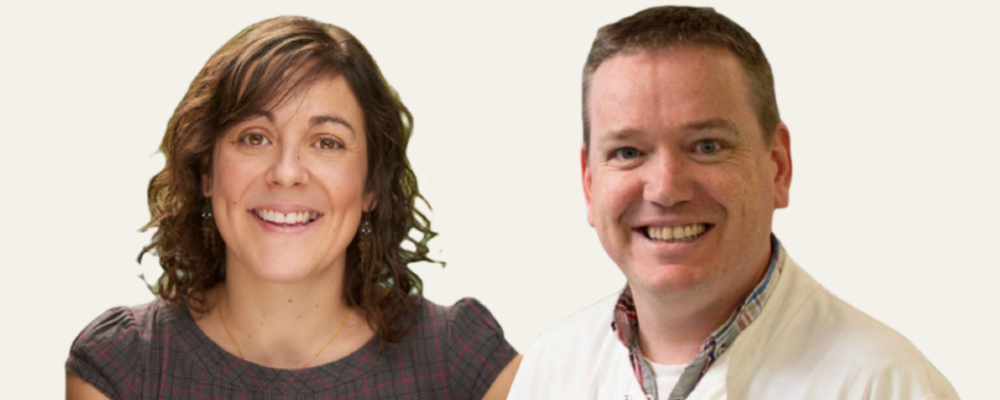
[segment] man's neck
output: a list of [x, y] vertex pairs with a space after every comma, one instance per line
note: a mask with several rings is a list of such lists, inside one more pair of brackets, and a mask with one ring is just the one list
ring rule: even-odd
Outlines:
[[744, 279], [729, 284], [712, 297], [699, 296], [695, 293], [677, 296], [664, 296], [660, 293], [652, 293], [644, 288], [635, 286], [631, 288], [639, 323], [638, 336], [639, 345], [645, 357], [654, 362], [666, 365], [688, 364], [697, 356], [704, 342], [711, 333], [727, 322], [736, 310], [741, 306], [748, 295], [761, 281], [769, 266], [771, 253], [769, 250]]

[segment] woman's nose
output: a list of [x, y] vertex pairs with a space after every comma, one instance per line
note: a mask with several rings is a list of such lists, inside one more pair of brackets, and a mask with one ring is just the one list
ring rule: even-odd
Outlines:
[[283, 187], [292, 187], [306, 183], [308, 179], [308, 174], [302, 163], [302, 154], [298, 149], [289, 146], [282, 147], [269, 171], [267, 179], [270, 184]]

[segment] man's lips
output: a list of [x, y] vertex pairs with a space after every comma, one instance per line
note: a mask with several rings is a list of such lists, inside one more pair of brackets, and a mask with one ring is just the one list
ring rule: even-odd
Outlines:
[[693, 241], [700, 237], [713, 228], [714, 224], [702, 223], [691, 223], [682, 225], [649, 225], [636, 228], [637, 231], [641, 233], [648, 239], [655, 241], [672, 243]]

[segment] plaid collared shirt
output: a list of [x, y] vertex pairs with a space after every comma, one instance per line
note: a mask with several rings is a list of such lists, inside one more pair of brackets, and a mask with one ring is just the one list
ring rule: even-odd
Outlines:
[[[748, 327], [761, 312], [768, 298], [776, 286], [786, 256], [777, 238], [771, 234], [771, 256], [769, 265], [765, 276], [744, 301], [741, 307], [730, 317], [728, 321], [712, 332], [704, 342], [698, 354], [685, 369], [675, 387], [670, 391], [669, 400], [683, 400], [687, 398], [710, 367], [731, 345], [739, 334]], [[638, 341], [639, 322], [637, 318], [635, 306], [630, 287], [627, 284], [617, 302], [611, 327], [616, 332], [619, 339], [629, 351], [630, 362], [637, 379], [648, 399], [659, 399], [658, 388], [649, 362], [643, 357]]]

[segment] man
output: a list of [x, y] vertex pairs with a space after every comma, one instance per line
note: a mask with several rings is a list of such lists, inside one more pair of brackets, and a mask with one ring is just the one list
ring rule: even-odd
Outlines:
[[788, 257], [771, 230], [773, 211], [787, 206], [792, 173], [789, 130], [779, 119], [770, 67], [758, 43], [740, 26], [709, 8], [662, 7], [645, 10], [599, 30], [584, 69], [583, 90], [584, 139], [581, 160], [589, 223], [594, 226], [605, 249], [629, 281], [624, 290], [552, 327], [535, 341], [523, 360], [509, 399], [950, 399], [958, 397], [948, 381], [901, 335], [832, 296]]

